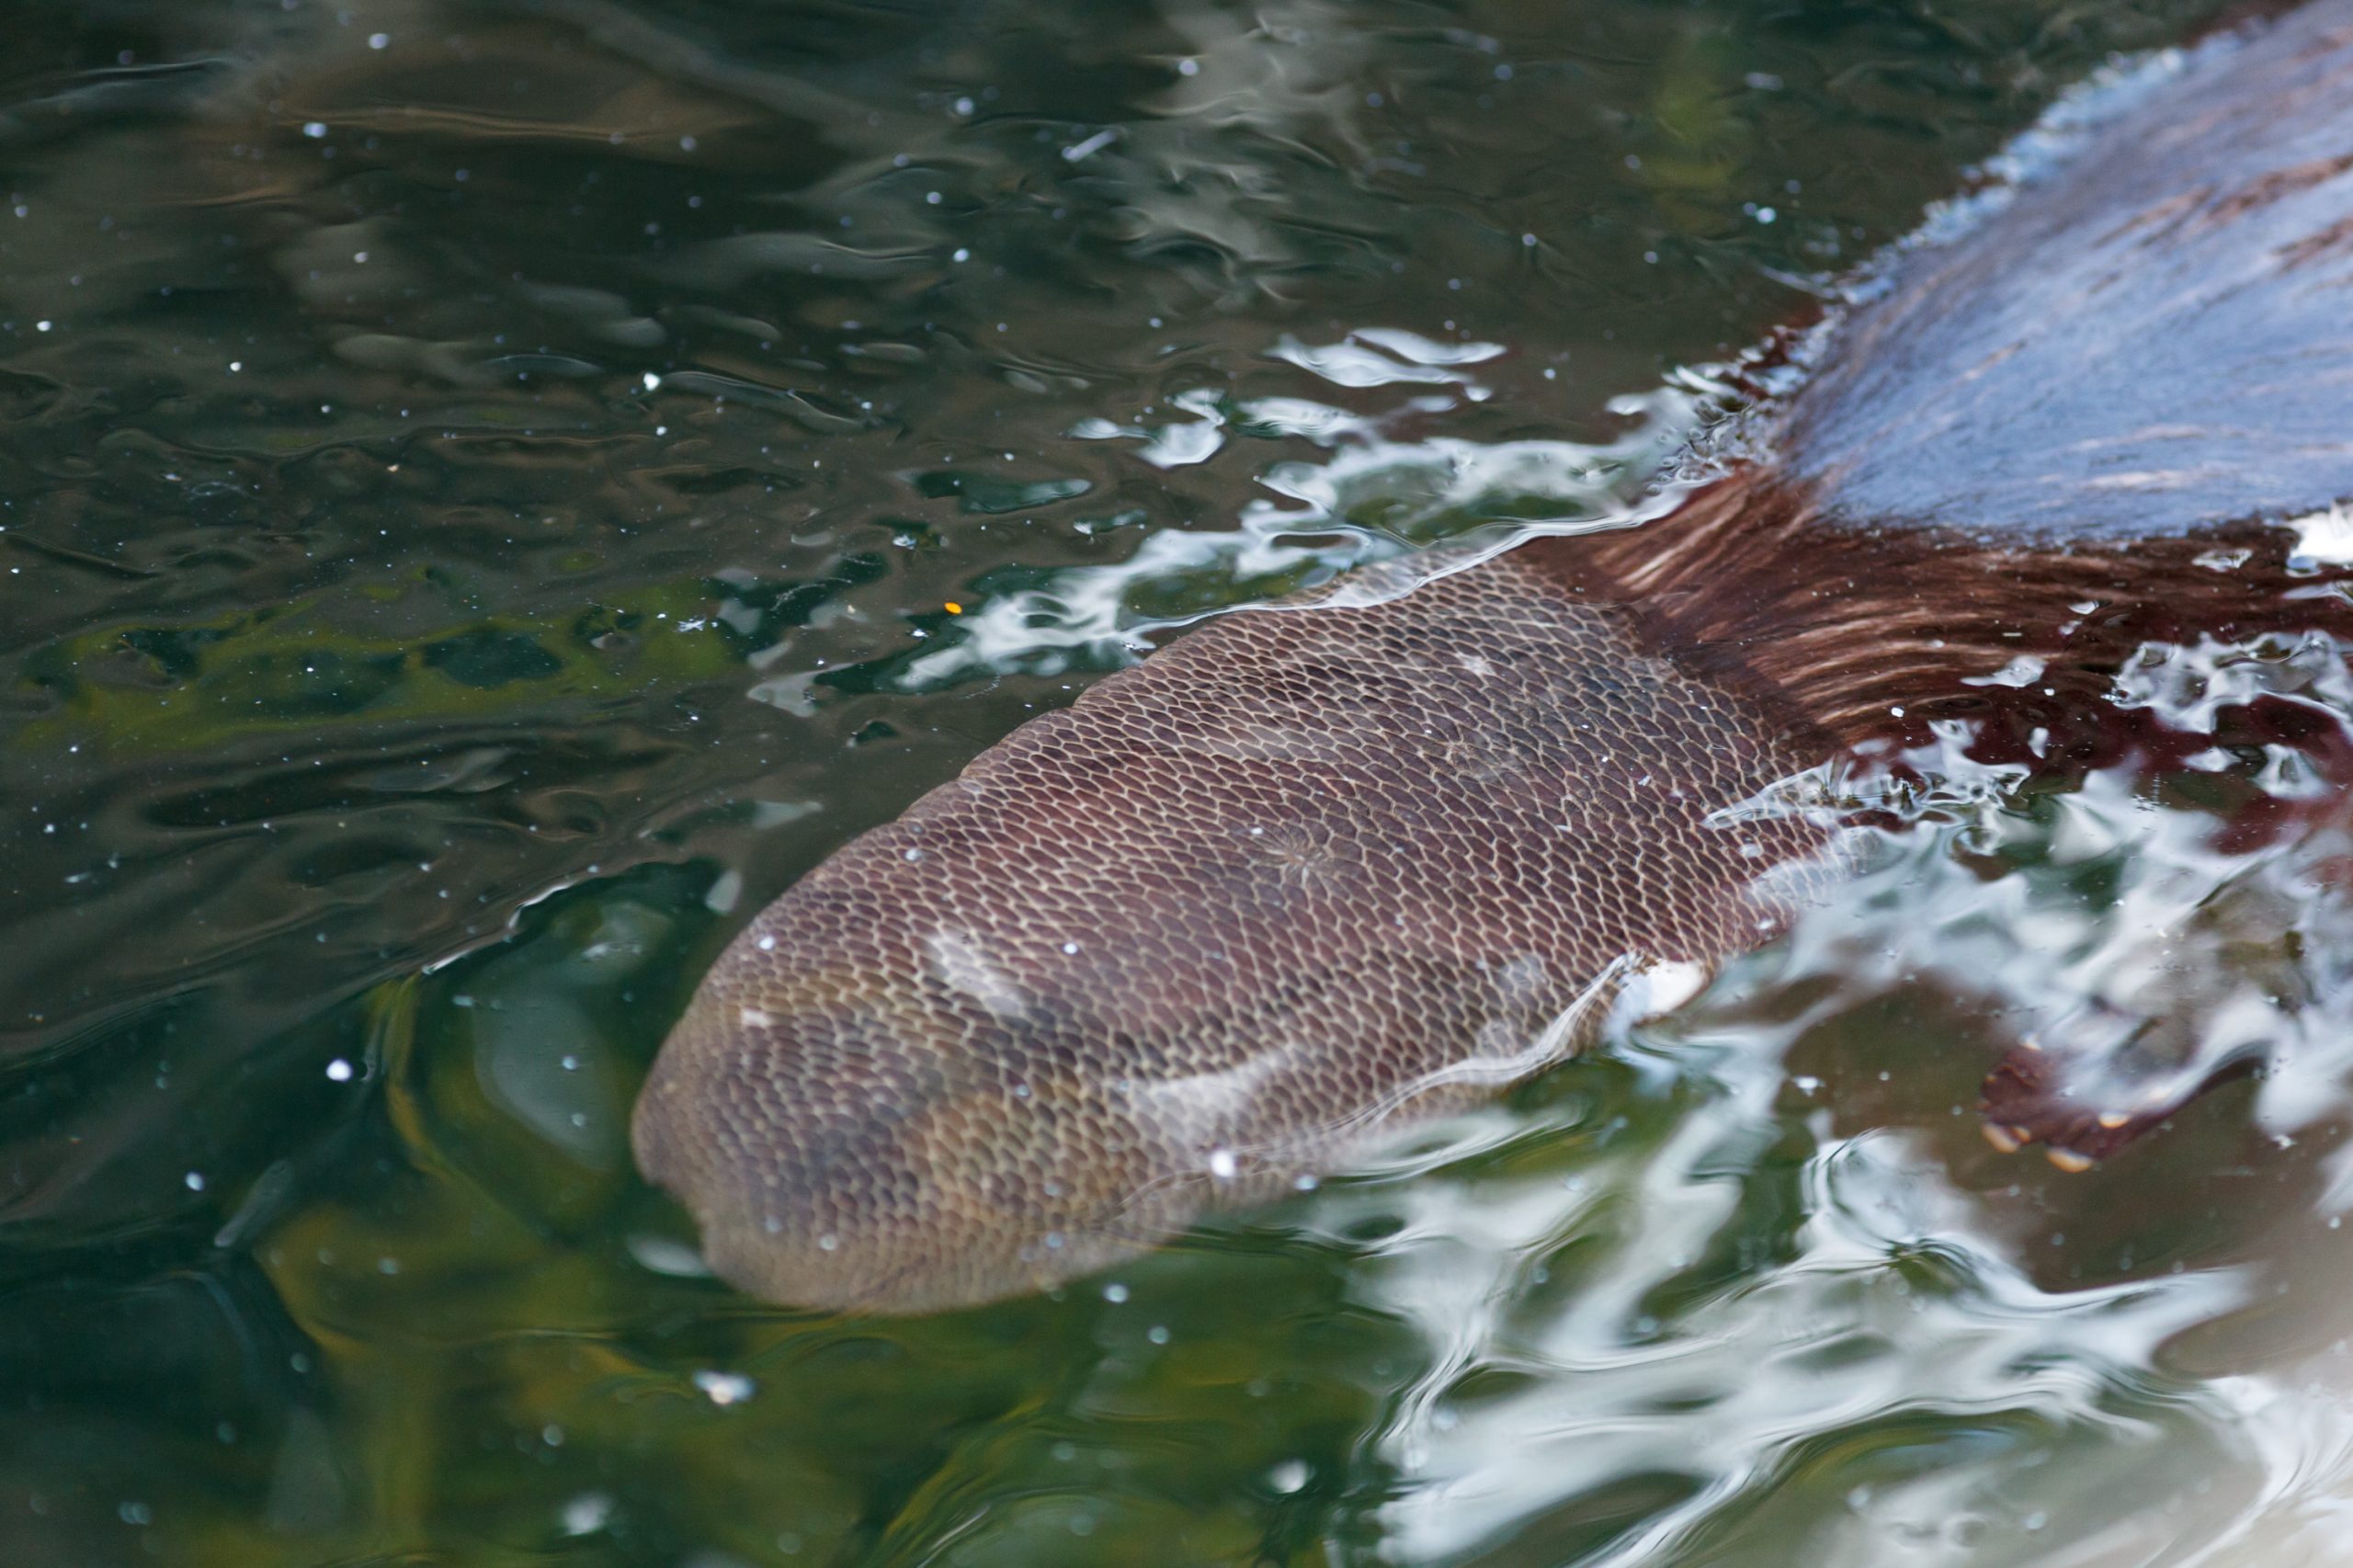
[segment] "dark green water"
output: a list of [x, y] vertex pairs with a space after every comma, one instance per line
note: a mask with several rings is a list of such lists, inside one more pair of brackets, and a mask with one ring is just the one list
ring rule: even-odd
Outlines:
[[[1688, 423], [1702, 365], [1812, 307], [1807, 281], [1862, 260], [2106, 54], [2183, 37], [2199, 3], [1709, 4], [736, 0], [19, 0], [0, 72], [0, 1561], [11, 1564], [1573, 1564], [2322, 1562], [2353, 1444], [2339, 1359], [2337, 1058], [2209, 1098], [2165, 1137], [2075, 1178], [1984, 1147], [1969, 1109], [2009, 1007], [2064, 1011], [2147, 930], [2232, 924], [2249, 994], [2330, 990], [2326, 937], [2353, 936], [2295, 851], [2223, 863], [2196, 790], [2134, 801], [2107, 783], [1941, 795], [1844, 900], [1685, 1011], [1275, 1212], [1229, 1223], [1063, 1295], [920, 1322], [847, 1321], [767, 1309], [698, 1276], [689, 1228], [629, 1167], [626, 1109], [670, 1018], [729, 932], [805, 869], [1176, 622], [1327, 576], [1354, 560], [1485, 525], [1600, 517], [1635, 494]], [[2301, 681], [2343, 710], [2342, 676], [2218, 655], [2205, 681]]]

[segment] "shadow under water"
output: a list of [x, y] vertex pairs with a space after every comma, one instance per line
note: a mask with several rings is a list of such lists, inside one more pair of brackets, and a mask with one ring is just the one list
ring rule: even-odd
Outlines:
[[[1616, 1021], [1598, 1052], [1295, 1199], [1054, 1295], [924, 1321], [865, 1321], [764, 1309], [704, 1277], [687, 1223], [629, 1168], [626, 1112], [662, 1034], [724, 938], [808, 866], [1174, 628], [1437, 539], [1617, 519], [1723, 392], [1702, 372], [1795, 315], [2112, 51], [2166, 45], [2206, 17], [2188, 0], [1802, 8], [1472, 0], [706, 4], [706, 0], [28, 0], [0, 78], [0, 1527], [9, 1563], [1531, 1563], [2327, 1562], [2353, 1457], [2342, 1312], [2341, 880], [2327, 842], [2248, 846], [2222, 832], [2229, 800], [2297, 788], [2292, 757], [2259, 747], [2141, 785], [1941, 765], [1838, 899], [1665, 1022]], [[2022, 1025], [2149, 1006], [2149, 933], [2193, 934], [2242, 1017], [2292, 1030], [2279, 1064], [2081, 1176], [1984, 1144], [1976, 1084]], [[2131, 696], [2182, 711], [2260, 688], [2345, 723], [2353, 701], [2325, 649], [2175, 649]]]

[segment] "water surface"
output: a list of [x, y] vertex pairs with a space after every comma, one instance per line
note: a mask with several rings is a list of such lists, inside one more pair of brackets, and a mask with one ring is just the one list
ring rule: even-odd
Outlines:
[[[2181, 39], [2205, 6], [2016, 0], [1759, 8], [1721, 2], [711, 4], [699, 0], [25, 0], [0, 86], [0, 1557], [21, 1563], [1845, 1563], [2195, 1562], [2328, 1519], [2353, 1448], [2339, 1353], [2335, 951], [2352, 950], [2321, 848], [2219, 849], [2223, 785], [1975, 777], [1914, 802], [1841, 901], [1686, 1009], [1338, 1181], [1056, 1296], [919, 1322], [840, 1320], [762, 1307], [701, 1278], [685, 1220], [630, 1170], [625, 1113], [670, 1017], [733, 929], [824, 855], [1176, 627], [1444, 536], [1618, 517], [1717, 392], [1705, 369], [1793, 318], [2109, 53]], [[2103, 1169], [2072, 1178], [1981, 1141], [1974, 1085], [2020, 1025], [2095, 1004], [2156, 932], [2218, 931], [2212, 988], [2262, 1008], [2302, 995], [2302, 1068], [2220, 1094]], [[2343, 676], [2311, 649], [2188, 650], [2134, 699], [2189, 706], [2253, 682], [2344, 718]], [[2282, 760], [2256, 755], [2203, 774], [2278, 788]], [[2256, 1559], [2330, 1562], [2321, 1532]]]

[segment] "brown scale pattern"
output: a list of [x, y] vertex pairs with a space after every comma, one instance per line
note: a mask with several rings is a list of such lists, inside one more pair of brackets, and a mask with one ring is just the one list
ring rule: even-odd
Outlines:
[[[1538, 543], [1392, 597], [1397, 567], [1308, 603], [1222, 619], [1012, 735], [894, 823], [857, 840], [764, 912], [720, 959], [664, 1049], [635, 1118], [641, 1166], [694, 1210], [718, 1271], [756, 1293], [807, 1305], [912, 1311], [977, 1301], [1074, 1277], [1149, 1246], [1212, 1206], [1257, 1200], [1401, 1117], [1452, 1107], [1572, 1051], [1629, 973], [1652, 961], [1708, 963], [1768, 937], [1833, 861], [1828, 830], [1798, 818], [1727, 812], [1787, 777], [1935, 712], [2032, 726], [2119, 752], [2079, 718], [2137, 638], [2330, 624], [2345, 601], [2290, 572], [2276, 519], [2353, 495], [2353, 335], [2340, 327], [2353, 256], [2319, 239], [2353, 217], [2353, 0], [2317, 0], [2250, 42], [2226, 41], [1959, 243], [1899, 256], [1880, 297], [1833, 327], [1813, 382], [1756, 426], [1775, 460], [1740, 471], [1644, 530]], [[2011, 1073], [1989, 1090], [2004, 1127], [2057, 1138], [2080, 1120], [2042, 1077]], [[1963, 684], [2024, 652], [2049, 661], [2046, 678], [2015, 695]], [[2198, 564], [2219, 540], [2249, 551], [2234, 574]]]
[[1258, 1197], [1323, 1166], [1385, 1113], [1457, 1104], [1575, 1046], [1574, 1027], [1546, 1034], [1589, 990], [1588, 1017], [1632, 961], [1704, 961], [1762, 939], [1788, 911], [1746, 891], [1760, 870], [1818, 846], [1819, 831], [1791, 820], [1711, 824], [1709, 817], [1816, 759], [1771, 742], [1762, 711], [1647, 654], [1629, 613], [1508, 560], [1433, 582], [1404, 601], [1229, 618], [1020, 731], [892, 824], [861, 837], [766, 912], [720, 962], [658, 1065], [639, 1121], [644, 1168], [697, 1207], [714, 1266], [754, 1290], [806, 1303], [926, 1308], [1024, 1290], [1133, 1254], [1217, 1202]]

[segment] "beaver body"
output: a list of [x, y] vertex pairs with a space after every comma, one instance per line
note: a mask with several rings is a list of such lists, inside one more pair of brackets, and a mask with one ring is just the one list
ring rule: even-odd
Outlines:
[[[667, 1041], [635, 1117], [640, 1165], [697, 1215], [713, 1267], [754, 1292], [806, 1305], [923, 1311], [1039, 1288], [1145, 1249], [1211, 1206], [1258, 1199], [1336, 1160], [1375, 1128], [1462, 1103], [1563, 1055], [1638, 976], [1688, 973], [1772, 936], [1837, 859], [1836, 826], [1759, 801], [1793, 774], [1953, 719], [2046, 738], [2097, 700], [2109, 671], [2145, 640], [2340, 628], [2345, 603], [2280, 527], [2353, 493], [2353, 0], [2320, 0], [2250, 38], [2214, 40], [1956, 242], [1900, 253], [1870, 300], [1824, 330], [1803, 388], [1753, 417], [1748, 459], [1643, 529], [1539, 540], [1491, 560], [1369, 573], [1311, 602], [1222, 619], [1012, 735], [898, 820], [857, 840], [767, 909], [723, 954]], [[1981, 683], [2024, 656], [2046, 672], [2024, 688]]]

